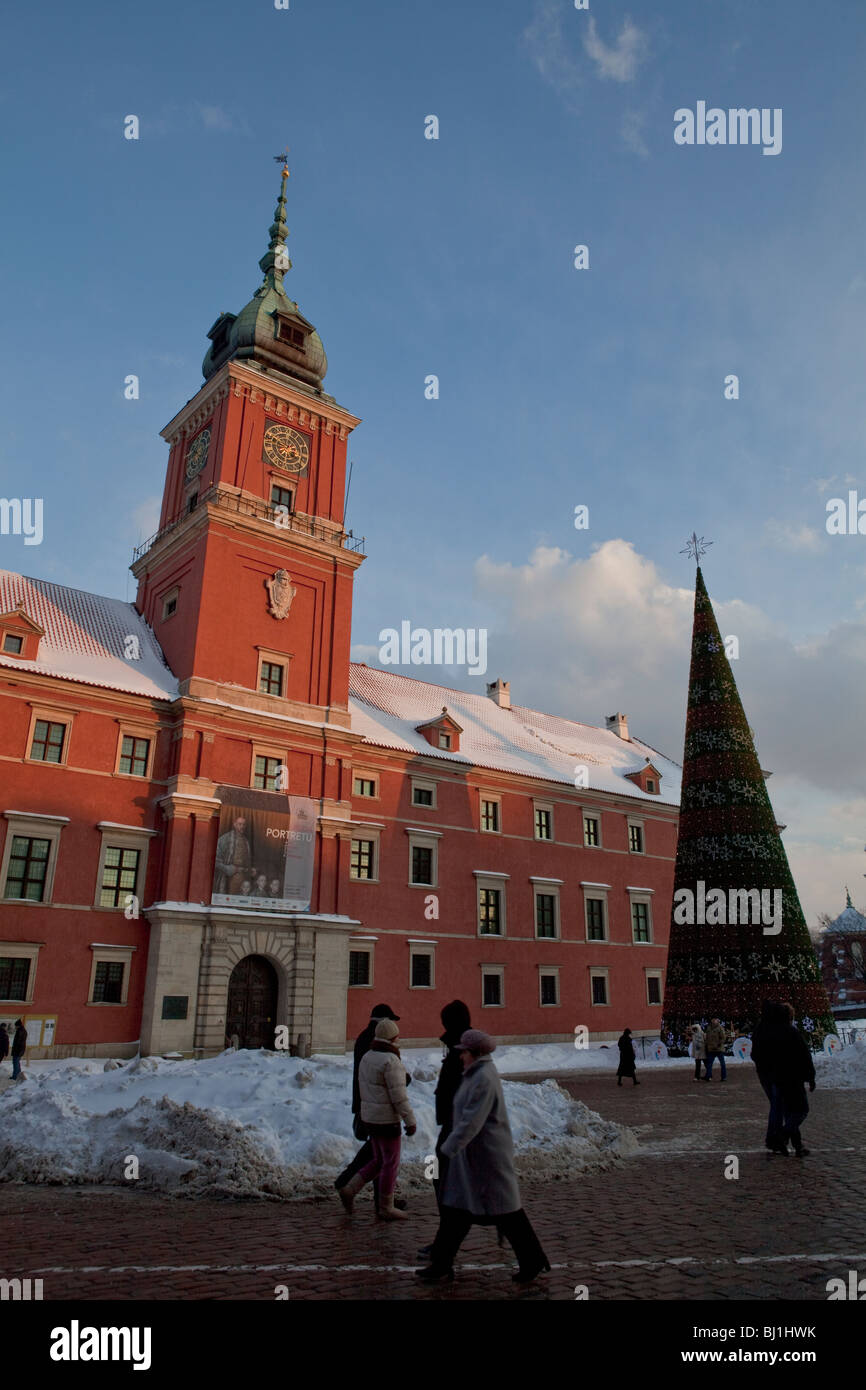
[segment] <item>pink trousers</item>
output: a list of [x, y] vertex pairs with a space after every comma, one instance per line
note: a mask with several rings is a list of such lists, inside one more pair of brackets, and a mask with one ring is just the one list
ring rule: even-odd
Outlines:
[[395, 1190], [400, 1163], [401, 1147], [401, 1137], [385, 1138], [371, 1136], [370, 1140], [373, 1150], [373, 1158], [361, 1169], [359, 1174], [365, 1183], [374, 1178], [378, 1180], [378, 1188], [380, 1196], [390, 1196]]

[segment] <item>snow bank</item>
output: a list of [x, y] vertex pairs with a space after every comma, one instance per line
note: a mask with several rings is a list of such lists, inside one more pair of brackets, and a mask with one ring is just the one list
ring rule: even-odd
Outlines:
[[862, 1089], [866, 1088], [866, 1042], [859, 1041], [846, 1046], [834, 1055], [824, 1053], [816, 1054], [815, 1059], [816, 1076], [818, 1085], [824, 1088], [851, 1088]]
[[[293, 1198], [331, 1191], [333, 1178], [358, 1148], [351, 1134], [351, 1056], [302, 1059], [272, 1053], [241, 1051], [198, 1062], [143, 1058], [98, 1071], [76, 1059], [42, 1068], [31, 1063], [27, 1077], [0, 1096], [0, 1179], [65, 1184], [124, 1182], [128, 1157], [138, 1158], [138, 1185], [176, 1195]], [[633, 1131], [603, 1120], [582, 1103], [572, 1100], [551, 1077], [537, 1085], [503, 1081], [517, 1153], [518, 1172], [525, 1177], [554, 1179], [605, 1166], [638, 1151]], [[433, 1153], [436, 1135], [433, 1094], [441, 1056], [438, 1048], [403, 1052], [413, 1080], [409, 1090], [419, 1132], [403, 1141], [402, 1185], [426, 1188], [425, 1157]]]

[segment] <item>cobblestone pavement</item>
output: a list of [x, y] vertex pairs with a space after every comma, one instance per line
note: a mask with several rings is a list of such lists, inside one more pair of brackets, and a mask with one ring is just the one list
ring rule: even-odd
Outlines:
[[[44, 1299], [274, 1299], [276, 1285], [285, 1285], [291, 1300], [361, 1299], [573, 1301], [576, 1286], [585, 1285], [590, 1299], [668, 1300], [731, 1299], [826, 1300], [826, 1280], [855, 1268], [866, 1274], [866, 1092], [816, 1090], [804, 1132], [811, 1156], [768, 1159], [762, 1145], [767, 1104], [750, 1066], [730, 1066], [727, 1083], [694, 1083], [687, 1071], [639, 1071], [642, 1085], [617, 1087], [611, 1076], [574, 1076], [561, 1084], [605, 1117], [635, 1127], [642, 1153], [617, 1167], [570, 1181], [522, 1184], [524, 1202], [554, 1270], [527, 1290], [514, 1289], [512, 1251], [498, 1247], [494, 1230], [476, 1227], [463, 1246], [454, 1284], [430, 1288], [416, 1284], [417, 1247], [431, 1240], [436, 1224], [432, 1193], [413, 1200], [411, 1220], [395, 1225], [374, 1222], [370, 1203], [362, 1197], [351, 1220], [343, 1214], [337, 1198], [295, 1203], [177, 1200], [128, 1189], [0, 1185], [0, 1245], [4, 1277], [42, 1277]], [[727, 1154], [740, 1159], [737, 1180], [724, 1177]]]

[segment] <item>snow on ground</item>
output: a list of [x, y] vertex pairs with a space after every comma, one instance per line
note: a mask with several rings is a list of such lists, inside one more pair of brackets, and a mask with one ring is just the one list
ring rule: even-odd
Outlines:
[[[351, 1134], [351, 1055], [293, 1058], [278, 1053], [238, 1051], [197, 1062], [144, 1058], [115, 1064], [89, 1058], [29, 1064], [24, 1080], [0, 1095], [0, 1179], [63, 1184], [123, 1182], [126, 1156], [138, 1157], [140, 1186], [178, 1195], [300, 1197], [331, 1190], [332, 1179], [359, 1147]], [[548, 1078], [538, 1084], [503, 1082], [521, 1175], [554, 1179], [601, 1167], [638, 1152], [633, 1131], [603, 1120]], [[440, 1049], [404, 1049], [403, 1057], [413, 1077], [409, 1093], [419, 1127], [415, 1136], [403, 1140], [402, 1185], [425, 1187], [425, 1156], [433, 1153], [436, 1135], [433, 1093], [441, 1059]], [[538, 1070], [540, 1048], [514, 1047], [502, 1070], [526, 1070], [529, 1056]]]
[[866, 1042], [860, 1041], [847, 1045], [834, 1055], [820, 1053], [815, 1056], [816, 1077], [818, 1085], [825, 1088], [849, 1088], [866, 1089]]

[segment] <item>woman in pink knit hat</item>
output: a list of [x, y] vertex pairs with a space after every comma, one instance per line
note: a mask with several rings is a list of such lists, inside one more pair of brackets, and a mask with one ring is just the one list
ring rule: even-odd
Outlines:
[[496, 1049], [494, 1039], [479, 1030], [469, 1029], [459, 1038], [464, 1074], [454, 1098], [452, 1131], [442, 1144], [442, 1153], [450, 1160], [440, 1193], [440, 1225], [432, 1247], [430, 1267], [417, 1271], [419, 1278], [428, 1283], [453, 1278], [453, 1261], [472, 1224], [493, 1224], [510, 1241], [518, 1260], [518, 1269], [513, 1278], [517, 1283], [529, 1283], [551, 1267], [522, 1206], [513, 1159], [513, 1142], [499, 1076], [490, 1054]]

